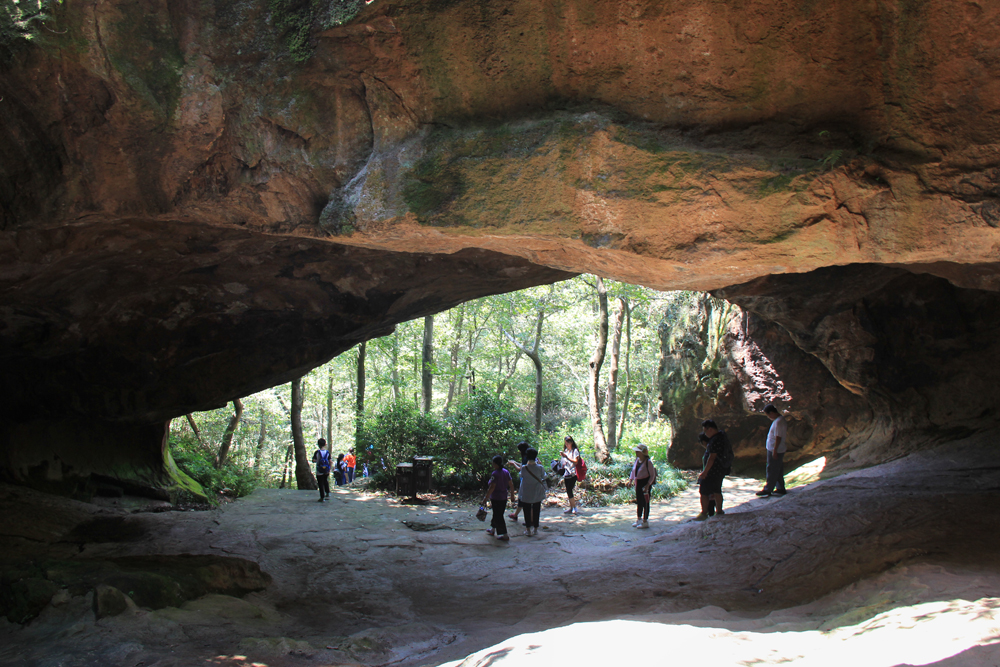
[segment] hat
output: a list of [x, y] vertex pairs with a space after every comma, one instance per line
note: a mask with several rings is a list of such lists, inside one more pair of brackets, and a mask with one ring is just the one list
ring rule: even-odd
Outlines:
[[633, 451], [638, 452], [640, 452], [648, 455], [648, 447], [644, 444], [639, 444], [634, 447], [633, 446]]

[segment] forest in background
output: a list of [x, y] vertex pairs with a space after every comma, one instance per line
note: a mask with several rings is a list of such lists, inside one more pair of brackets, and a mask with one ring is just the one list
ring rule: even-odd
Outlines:
[[334, 455], [356, 449], [359, 477], [365, 464], [379, 486], [389, 487], [395, 464], [417, 453], [435, 455], [435, 481], [446, 488], [477, 488], [493, 454], [515, 455], [517, 441], [526, 440], [538, 448], [544, 465], [557, 456], [565, 435], [573, 435], [588, 461], [597, 463], [590, 486], [603, 491], [593, 502], [616, 502], [623, 470], [626, 480], [635, 444], [645, 443], [662, 469], [660, 495], [670, 494], [680, 477], [665, 464], [671, 428], [658, 414], [661, 339], [682, 340], [692, 322], [676, 314], [688, 311], [707, 295], [689, 292], [662, 292], [588, 275], [563, 282], [471, 301], [434, 316], [401, 323], [392, 335], [367, 341], [293, 382], [250, 395], [219, 409], [176, 418], [171, 425], [171, 452], [181, 468], [209, 489], [242, 496], [257, 486], [312, 488], [311, 458], [317, 438], [327, 438]]

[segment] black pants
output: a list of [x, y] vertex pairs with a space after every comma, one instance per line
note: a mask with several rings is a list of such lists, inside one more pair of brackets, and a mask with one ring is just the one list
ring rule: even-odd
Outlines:
[[784, 453], [775, 453], [767, 450], [766, 463], [766, 482], [764, 490], [769, 492], [777, 490], [783, 492], [785, 491], [785, 485], [783, 475], [783, 463]]
[[329, 474], [318, 474], [317, 477], [318, 486], [321, 499], [330, 495], [329, 478]]
[[495, 531], [496, 536], [507, 534], [507, 528], [504, 513], [506, 509], [507, 500], [505, 498], [501, 500], [490, 499], [493, 514], [491, 522], [491, 526]]
[[645, 489], [650, 478], [646, 478], [636, 479], [636, 490], [637, 519], [648, 521], [650, 509], [650, 503], [649, 498], [646, 494]]
[[541, 502], [535, 503], [521, 503], [524, 510], [524, 516], [525, 526], [528, 528], [538, 528]]

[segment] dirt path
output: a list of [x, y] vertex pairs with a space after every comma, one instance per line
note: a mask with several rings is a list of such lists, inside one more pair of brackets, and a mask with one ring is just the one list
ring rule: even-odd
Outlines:
[[[560, 508], [544, 508], [539, 537], [514, 536], [508, 544], [489, 538], [471, 508], [444, 504], [411, 506], [373, 495], [338, 488], [328, 503], [317, 503], [312, 493], [265, 489], [215, 512], [127, 514], [119, 529], [131, 537], [70, 545], [63, 539], [50, 543], [50, 554], [71, 549], [76, 559], [197, 552], [255, 560], [274, 580], [266, 590], [240, 599], [218, 594], [154, 612], [138, 609], [97, 621], [85, 595], [52, 606], [26, 628], [0, 624], [0, 661], [26, 665], [56, 665], [70, 655], [74, 665], [229, 665], [438, 664], [463, 657], [514, 636], [582, 622], [627, 618], [715, 620], [723, 625], [776, 613], [863, 585], [856, 583], [906, 565], [932, 564], [949, 568], [948, 590], [923, 590], [921, 599], [941, 599], [968, 582], [958, 570], [981, 582], [970, 589], [981, 597], [998, 583], [1000, 464], [993, 436], [985, 436], [945, 455], [924, 455], [797, 489], [782, 498], [756, 499], [756, 480], [727, 480], [727, 514], [698, 524], [689, 520], [699, 511], [696, 488], [653, 508], [649, 531], [632, 529], [634, 506], [587, 509], [577, 516], [563, 515]], [[76, 504], [65, 524], [72, 525], [87, 508]], [[844, 612], [840, 598], [824, 606], [827, 614]], [[872, 608], [866, 618], [895, 603], [885, 599]], [[817, 607], [803, 614], [821, 616]]]

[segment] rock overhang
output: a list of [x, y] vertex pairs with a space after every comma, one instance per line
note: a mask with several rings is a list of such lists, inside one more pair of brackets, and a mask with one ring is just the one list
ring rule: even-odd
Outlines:
[[[889, 264], [944, 277], [964, 289], [997, 290], [1000, 88], [990, 66], [1000, 45], [989, 29], [996, 9], [936, 2], [894, 8], [865, 3], [744, 8], [699, 2], [663, 3], [379, 2], [348, 25], [316, 30], [311, 59], [291, 58], [266, 3], [217, 4], [101, 2], [91, 13], [69, 3], [55, 10], [57, 26], [0, 70], [4, 138], [2, 210], [4, 346], [16, 420], [37, 425], [68, 409], [87, 429], [119, 429], [122, 447], [163, 420], [291, 377], [397, 322], [469, 298], [587, 271], [662, 289], [712, 289], [842, 265]], [[44, 432], [32, 426], [15, 438], [26, 443]], [[163, 439], [143, 437], [157, 458]]]

